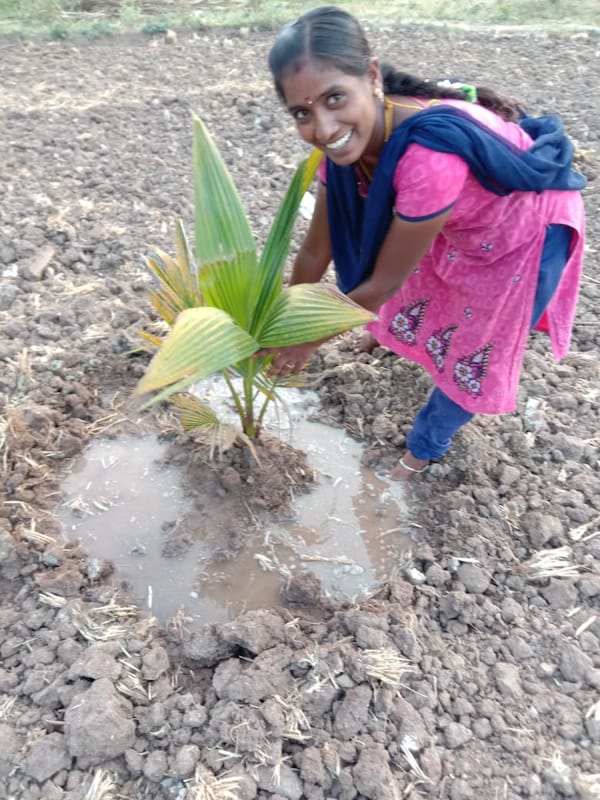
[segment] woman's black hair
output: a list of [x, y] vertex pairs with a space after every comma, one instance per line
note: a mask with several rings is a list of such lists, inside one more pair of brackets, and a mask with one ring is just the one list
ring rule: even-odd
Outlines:
[[296, 21], [285, 26], [278, 35], [269, 54], [268, 62], [279, 96], [283, 99], [281, 80], [284, 73], [296, 60], [308, 55], [311, 59], [321, 60], [347, 74], [361, 76], [366, 74], [372, 59], [371, 51], [365, 34], [359, 23], [353, 16], [339, 8], [327, 6], [311, 10], [299, 17]]
[[[324, 62], [347, 74], [358, 76], [365, 76], [372, 59], [372, 53], [365, 33], [357, 19], [347, 12], [337, 7], [325, 6], [313, 9], [299, 17], [296, 21], [285, 26], [277, 36], [269, 54], [268, 62], [278, 95], [284, 99], [281, 81], [284, 73], [296, 60], [306, 57]], [[435, 81], [424, 80], [397, 70], [389, 64], [381, 64], [384, 93], [420, 97], [466, 99], [463, 91], [447, 86], [440, 85]], [[485, 87], [476, 87], [478, 103], [508, 120], [518, 121], [524, 113], [517, 102]]]

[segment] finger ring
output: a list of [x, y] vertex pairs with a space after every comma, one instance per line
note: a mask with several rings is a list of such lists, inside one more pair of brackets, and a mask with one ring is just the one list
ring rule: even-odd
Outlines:
[[291, 368], [295, 366], [296, 365], [292, 362], [288, 362], [286, 365], [286, 367]]

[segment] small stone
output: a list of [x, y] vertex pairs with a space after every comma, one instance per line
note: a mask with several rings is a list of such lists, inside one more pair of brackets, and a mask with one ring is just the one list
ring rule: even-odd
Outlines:
[[585, 773], [576, 773], [573, 777], [573, 786], [579, 794], [580, 800], [600, 800], [600, 778], [597, 772], [595, 774]]
[[577, 683], [584, 680], [587, 672], [593, 667], [593, 663], [588, 655], [575, 645], [570, 644], [562, 649], [560, 661], [560, 670], [564, 678], [569, 681]]
[[187, 778], [193, 773], [200, 758], [200, 748], [194, 744], [187, 744], [180, 748], [175, 757], [173, 768], [175, 775], [180, 778]]
[[258, 779], [258, 786], [264, 791], [272, 794], [276, 794], [289, 800], [301, 800], [303, 793], [303, 788], [302, 783], [297, 773], [290, 768], [286, 763], [283, 763], [278, 771], [278, 776], [274, 775], [274, 771], [272, 767], [262, 766], [258, 767], [257, 771]]
[[492, 728], [490, 723], [488, 719], [484, 718], [479, 718], [472, 723], [472, 728], [474, 735], [483, 740], [488, 739], [492, 734]]
[[144, 762], [141, 754], [133, 749], [130, 748], [125, 751], [124, 755], [127, 767], [132, 776], [137, 777], [142, 774]]
[[145, 680], [155, 681], [169, 669], [169, 661], [168, 654], [162, 646], [158, 645], [154, 645], [148, 652], [144, 653], [142, 660], [142, 675]]
[[521, 471], [516, 467], [509, 465], [504, 465], [500, 472], [499, 476], [499, 480], [501, 485], [511, 485], [515, 483], [520, 479], [521, 475]]
[[99, 764], [106, 760], [122, 755], [125, 750], [132, 747], [135, 739], [135, 724], [132, 718], [131, 704], [116, 692], [111, 682], [104, 677], [93, 683], [91, 687], [82, 693], [76, 694], [65, 712], [65, 739], [68, 752], [73, 756], [83, 756], [92, 764]]
[[513, 657], [519, 661], [523, 661], [533, 657], [534, 655], [534, 650], [525, 640], [518, 636], [511, 636], [505, 641]]
[[472, 563], [461, 563], [456, 575], [458, 580], [463, 584], [468, 593], [481, 594], [488, 589], [491, 578], [489, 574], [484, 569], [477, 565]]
[[434, 747], [430, 747], [423, 751], [419, 758], [420, 765], [423, 771], [433, 785], [436, 785], [441, 779], [443, 770], [441, 757], [438, 750]]
[[254, 610], [243, 614], [231, 622], [221, 626], [220, 631], [223, 640], [229, 644], [241, 647], [255, 655], [267, 650], [285, 640], [286, 630], [282, 618], [273, 612], [265, 610]]
[[92, 679], [106, 678], [114, 682], [118, 679], [121, 673], [122, 669], [121, 665], [116, 661], [114, 648], [112, 644], [103, 642], [96, 642], [87, 647], [71, 667], [68, 676], [71, 681], [81, 677]]
[[326, 783], [326, 773], [320, 749], [313, 746], [304, 748], [302, 752], [300, 762], [300, 776], [304, 782], [310, 783], [316, 785], [322, 785]]
[[357, 763], [352, 769], [352, 776], [354, 780], [354, 784], [360, 795], [369, 800], [396, 800], [399, 795], [396, 782], [389, 766], [389, 757], [387, 752], [381, 745], [364, 747], [359, 756]]
[[523, 692], [520, 681], [519, 669], [515, 665], [504, 662], [498, 662], [493, 669], [493, 673], [498, 689], [502, 695], [516, 698], [521, 696]]
[[523, 609], [521, 605], [511, 597], [508, 597], [503, 600], [501, 607], [501, 611], [502, 619], [508, 624], [523, 620]]
[[541, 549], [552, 539], [562, 539], [564, 532], [563, 525], [557, 517], [536, 511], [530, 511], [522, 515], [520, 519], [521, 528], [526, 532], [532, 545], [536, 549]]
[[592, 575], [581, 578], [578, 583], [578, 589], [583, 598], [587, 600], [600, 596], [600, 575]]
[[25, 773], [40, 783], [50, 778], [62, 769], [69, 769], [71, 765], [71, 759], [67, 753], [65, 745], [65, 737], [60, 732], [54, 732], [41, 737], [32, 743], [24, 763], [23, 768]]
[[426, 579], [426, 583], [431, 586], [437, 586], [435, 587], [443, 586], [450, 578], [449, 572], [443, 569], [438, 564], [434, 563], [429, 566], [425, 572]]
[[38, 249], [33, 257], [24, 262], [19, 265], [19, 273], [21, 277], [31, 281], [41, 281], [54, 255], [54, 247], [51, 245], [46, 245]]
[[444, 730], [444, 739], [446, 744], [449, 749], [456, 749], [461, 747], [473, 738], [473, 732], [463, 724], [455, 722], [451, 722]]
[[333, 726], [336, 736], [344, 740], [351, 739], [358, 734], [366, 724], [368, 718], [372, 692], [369, 686], [364, 683], [356, 687], [348, 689], [344, 698], [338, 705], [335, 711]]
[[576, 588], [573, 584], [563, 579], [554, 578], [550, 580], [549, 585], [542, 588], [540, 592], [546, 601], [552, 608], [559, 609], [570, 608], [577, 604], [578, 597]]
[[164, 777], [168, 769], [166, 753], [161, 750], [155, 750], [149, 754], [146, 758], [143, 769], [144, 776], [150, 781], [156, 783], [160, 782]]
[[322, 597], [322, 589], [321, 582], [318, 577], [311, 572], [307, 571], [301, 571], [290, 577], [281, 592], [281, 599], [287, 606], [309, 608], [318, 605]]

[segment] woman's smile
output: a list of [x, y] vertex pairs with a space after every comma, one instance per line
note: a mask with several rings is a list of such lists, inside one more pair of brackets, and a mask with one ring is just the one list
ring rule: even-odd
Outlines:
[[353, 133], [353, 130], [349, 130], [348, 132], [338, 139], [323, 146], [327, 149], [325, 150], [338, 151], [345, 147], [349, 143]]

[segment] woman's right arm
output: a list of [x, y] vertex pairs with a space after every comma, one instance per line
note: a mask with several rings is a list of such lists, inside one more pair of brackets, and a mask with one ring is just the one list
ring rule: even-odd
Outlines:
[[290, 285], [302, 283], [318, 283], [325, 273], [332, 259], [328, 222], [327, 199], [325, 184], [319, 183], [313, 215], [306, 235], [295, 258], [290, 279]]

